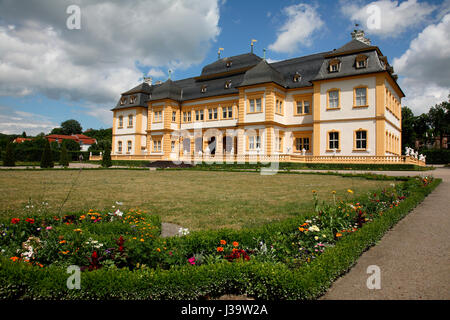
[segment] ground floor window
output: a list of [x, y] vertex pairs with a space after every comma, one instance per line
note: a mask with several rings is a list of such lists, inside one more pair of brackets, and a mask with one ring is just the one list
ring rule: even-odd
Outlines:
[[118, 152], [121, 153], [122, 153], [122, 141], [118, 141]]
[[132, 141], [127, 141], [127, 151], [129, 154], [132, 150]]
[[261, 147], [261, 140], [260, 136], [249, 136], [248, 139], [248, 148], [249, 150], [253, 150], [260, 149]]
[[339, 149], [339, 132], [335, 131], [333, 131], [328, 133], [328, 146], [330, 150], [337, 149]]
[[160, 139], [156, 140], [153, 140], [153, 152], [161, 152], [162, 148], [162, 140]]
[[355, 132], [355, 145], [356, 149], [366, 149], [367, 147], [367, 131], [365, 130], [359, 130]]
[[306, 152], [310, 151], [310, 138], [308, 137], [298, 137], [296, 138], [295, 139], [295, 148], [297, 152], [302, 152], [303, 150], [303, 148]]

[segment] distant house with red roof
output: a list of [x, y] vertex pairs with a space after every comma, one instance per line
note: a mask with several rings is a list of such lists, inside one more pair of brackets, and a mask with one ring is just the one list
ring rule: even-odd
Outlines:
[[22, 143], [26, 141], [30, 141], [34, 139], [30, 138], [17, 137], [17, 138], [13, 140], [13, 143]]
[[65, 140], [73, 140], [81, 145], [80, 146], [81, 151], [88, 151], [88, 148], [92, 145], [98, 142], [95, 139], [82, 134], [64, 135], [55, 134], [51, 134], [44, 137], [51, 143], [52, 142], [62, 143], [64, 139]]

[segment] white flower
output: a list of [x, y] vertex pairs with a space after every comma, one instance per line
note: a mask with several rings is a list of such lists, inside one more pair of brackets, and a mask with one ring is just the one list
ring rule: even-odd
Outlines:
[[189, 234], [190, 233], [188, 229], [189, 228], [179, 228], [178, 232], [180, 236], [184, 236]]
[[115, 203], [118, 205], [123, 205], [123, 202], [120, 202], [116, 201]]
[[312, 226], [307, 230], [312, 231], [318, 232], [321, 230], [315, 225]]
[[123, 216], [123, 212], [118, 209], [113, 213], [116, 215], [122, 217]]

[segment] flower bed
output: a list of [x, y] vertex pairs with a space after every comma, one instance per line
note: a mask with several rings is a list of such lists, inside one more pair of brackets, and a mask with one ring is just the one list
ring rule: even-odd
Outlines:
[[25, 263], [43, 268], [52, 265], [62, 266], [77, 265], [84, 269], [93, 270], [101, 268], [114, 266], [120, 268], [138, 263], [143, 242], [151, 242], [159, 236], [161, 223], [158, 216], [153, 216], [137, 210], [131, 210], [125, 213], [119, 210], [113, 212], [101, 213], [90, 210], [84, 214], [72, 214], [59, 217], [55, 216], [47, 217], [37, 216], [21, 218], [13, 218], [8, 222], [0, 224], [0, 248], [2, 256], [7, 257], [15, 263]]
[[[293, 218], [254, 229], [193, 232], [185, 236], [164, 239], [156, 237], [141, 238], [132, 226], [139, 222], [139, 215], [133, 213], [131, 218], [123, 217], [114, 221], [105, 222], [106, 215], [95, 223], [99, 215], [91, 215], [88, 221], [80, 216], [52, 227], [53, 231], [34, 230], [37, 224], [45, 226], [37, 217], [29, 217], [35, 221], [12, 221], [6, 226], [9, 231], [22, 224], [23, 236], [18, 240], [8, 242], [16, 244], [4, 252], [0, 262], [0, 297], [13, 298], [19, 297], [105, 299], [119, 298], [126, 299], [196, 299], [206, 296], [216, 296], [227, 293], [245, 294], [264, 299], [311, 299], [323, 293], [333, 280], [348, 269], [363, 251], [380, 239], [385, 232], [424, 198], [439, 182], [431, 178], [413, 179], [355, 200], [350, 189], [345, 199], [336, 199], [330, 204], [320, 204], [317, 194], [313, 191], [314, 207], [310, 215]], [[56, 241], [51, 241], [57, 248], [51, 250], [54, 260], [43, 260], [40, 250], [26, 263], [24, 253], [27, 247], [39, 248], [47, 238], [34, 232], [55, 232]], [[83, 266], [81, 290], [69, 290], [66, 286], [67, 275], [61, 266], [76, 264]], [[83, 241], [89, 242], [83, 252], [74, 254], [72, 246], [67, 254], [65, 245], [70, 246], [76, 238], [84, 235]], [[102, 232], [90, 231], [93, 226], [103, 226]], [[12, 255], [18, 248], [21, 255]], [[57, 236], [61, 233], [65, 236], [62, 240]], [[100, 251], [99, 242], [105, 245]], [[103, 249], [111, 251], [107, 255]]]

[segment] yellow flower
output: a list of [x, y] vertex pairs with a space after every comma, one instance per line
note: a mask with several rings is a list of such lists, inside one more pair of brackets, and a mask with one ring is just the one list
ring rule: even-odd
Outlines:
[[78, 229], [74, 229], [74, 232], [80, 232], [81, 234], [82, 230], [83, 229], [76, 228]]
[[355, 193], [352, 191], [354, 190], [349, 189], [346, 191], [351, 194]]
[[141, 238], [140, 241], [143, 242], [144, 242], [144, 239]]
[[334, 190], [333, 189], [332, 194], [336, 194], [336, 191]]
[[312, 190], [312, 193], [317, 193], [317, 191], [316, 190]]
[[159, 252], [162, 250], [159, 248], [157, 248], [156, 251]]

